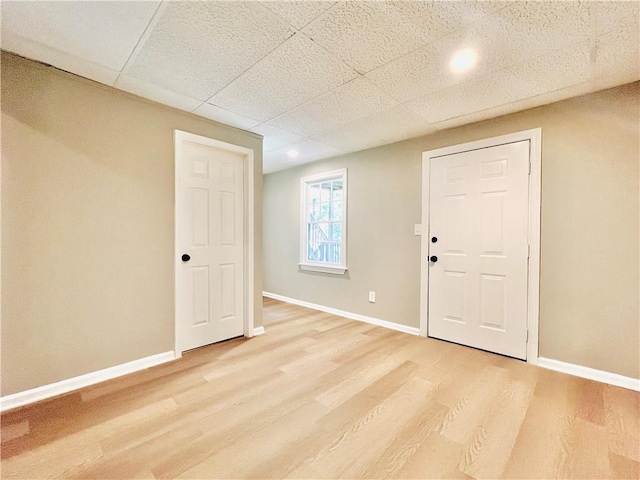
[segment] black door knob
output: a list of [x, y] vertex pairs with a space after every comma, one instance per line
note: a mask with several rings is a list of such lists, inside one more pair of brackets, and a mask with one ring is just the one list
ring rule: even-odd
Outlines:
[[436, 243], [438, 240], [438, 238], [434, 236], [434, 237], [431, 238], [431, 242], [434, 243]]
[[438, 257], [436, 256], [431, 256], [429, 259], [430, 261], [434, 263], [438, 261]]
[[186, 254], [183, 254], [181, 257], [181, 259], [183, 262], [187, 262], [191, 259], [190, 255]]

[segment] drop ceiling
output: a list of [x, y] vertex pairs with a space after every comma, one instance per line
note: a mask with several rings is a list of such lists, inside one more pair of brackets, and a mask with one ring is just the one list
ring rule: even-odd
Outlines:
[[[640, 79], [640, 2], [498, 1], [408, 1], [252, 1], [179, 2], [175, 1], [1, 2], [2, 48], [146, 98], [264, 136], [264, 170], [268, 173], [306, 162], [381, 145], [513, 112]], [[473, 49], [478, 59], [476, 66], [464, 74], [454, 74], [448, 66], [452, 55], [461, 49]], [[286, 154], [293, 149], [299, 153], [293, 160]]]

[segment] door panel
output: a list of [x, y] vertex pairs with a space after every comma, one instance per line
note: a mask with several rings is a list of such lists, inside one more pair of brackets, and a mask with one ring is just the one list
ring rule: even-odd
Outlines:
[[192, 212], [193, 218], [191, 219], [192, 231], [191, 241], [189, 242], [191, 247], [209, 247], [209, 232], [210, 228], [209, 221], [209, 193], [208, 189], [202, 188], [191, 188], [190, 192], [192, 196]]
[[430, 163], [429, 207], [430, 235], [437, 237], [439, 241], [430, 244], [429, 255], [436, 255], [439, 261], [429, 263], [428, 299], [429, 305], [428, 332], [430, 336], [519, 358], [526, 359], [528, 244], [528, 196], [529, 140], [515, 143], [433, 158]]
[[460, 272], [444, 271], [444, 284], [445, 302], [444, 319], [455, 322], [464, 323], [464, 296], [465, 272]]
[[179, 252], [190, 255], [190, 261], [180, 263], [176, 273], [178, 288], [177, 293], [180, 348], [186, 350], [242, 335], [244, 330], [243, 296], [244, 290], [244, 227], [243, 223], [244, 199], [243, 159], [241, 155], [211, 147], [205, 143], [183, 140], [179, 161], [178, 216], [177, 220]]
[[192, 283], [190, 286], [193, 293], [193, 310], [191, 315], [192, 317], [192, 325], [200, 325], [210, 323], [209, 296], [210, 286], [209, 266], [191, 267], [191, 275]]
[[221, 280], [220, 284], [221, 288], [220, 294], [221, 304], [221, 318], [224, 320], [234, 317], [236, 313], [235, 306], [235, 264], [226, 264], [224, 265], [220, 265], [220, 276]]

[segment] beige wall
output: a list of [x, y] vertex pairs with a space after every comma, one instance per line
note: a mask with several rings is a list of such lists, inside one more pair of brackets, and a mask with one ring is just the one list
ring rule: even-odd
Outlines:
[[256, 326], [261, 325], [262, 255], [261, 239], [262, 183], [262, 137], [203, 119], [7, 54], [2, 54], [2, 126], [1, 130], [2, 150], [2, 396], [174, 349], [173, 252], [174, 159], [173, 130], [178, 129], [250, 148], [255, 150], [256, 188], [255, 194]]
[[[542, 210], [540, 328], [539, 353], [546, 357], [632, 377], [640, 378], [639, 337], [639, 221], [640, 83], [636, 83], [487, 121], [440, 132], [431, 135], [266, 175], [264, 206], [265, 291], [415, 327], [419, 326], [420, 238], [413, 235], [413, 225], [421, 222], [421, 155], [423, 151], [542, 126]], [[299, 271], [299, 177], [344, 167], [348, 168], [349, 179], [348, 246], [349, 271], [345, 277]], [[371, 305], [367, 300], [368, 290], [377, 291], [377, 302]]]

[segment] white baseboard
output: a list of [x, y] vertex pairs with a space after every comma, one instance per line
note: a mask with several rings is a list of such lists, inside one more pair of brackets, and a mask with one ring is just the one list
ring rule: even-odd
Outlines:
[[544, 368], [604, 383], [636, 391], [640, 391], [640, 379], [637, 379], [599, 370], [547, 358], [538, 357], [538, 366]]
[[253, 330], [253, 335], [256, 336], [261, 335], [265, 333], [265, 330], [263, 326], [259, 327], [255, 327]]
[[315, 304], [300, 300], [295, 299], [272, 293], [263, 291], [263, 296], [277, 300], [332, 314], [346, 318], [356, 320], [413, 335], [419, 335], [420, 331], [418, 327], [411, 327], [384, 320], [379, 319], [355, 313], [339, 310], [331, 307]]
[[[637, 391], [640, 391], [640, 380], [612, 373], [542, 357], [538, 357], [537, 362], [538, 366], [544, 368], [624, 388]], [[419, 335], [419, 328], [406, 326], [383, 320], [354, 313], [344, 311], [268, 292], [263, 291], [263, 296], [269, 298], [321, 311], [343, 317], [368, 323], [398, 331], [414, 335]]]
[[9, 395], [0, 398], [0, 412], [4, 412], [11, 409], [23, 406], [73, 391], [82, 388], [152, 367], [161, 364], [175, 360], [176, 356], [174, 351], [168, 351], [104, 369], [39, 387]]

